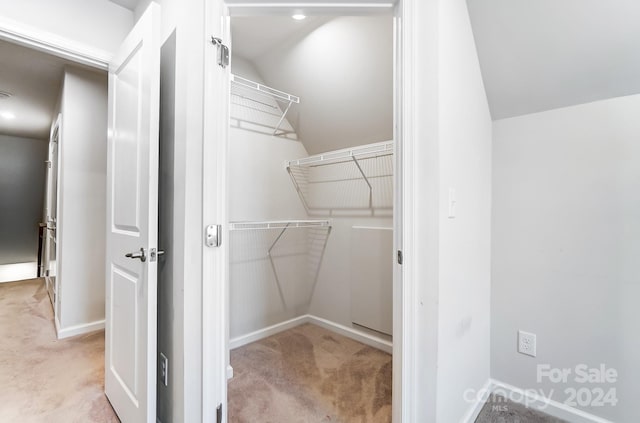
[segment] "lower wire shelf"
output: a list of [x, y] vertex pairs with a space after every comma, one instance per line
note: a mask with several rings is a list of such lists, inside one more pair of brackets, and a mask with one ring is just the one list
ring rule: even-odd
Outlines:
[[316, 261], [317, 261], [312, 284], [311, 297], [315, 289], [320, 270], [320, 265], [323, 259], [328, 239], [332, 228], [330, 220], [276, 220], [272, 221], [238, 221], [229, 223], [229, 231], [245, 231], [268, 230], [280, 229], [280, 231], [270, 246], [267, 251], [266, 256], [270, 263], [275, 279], [282, 304], [286, 308], [287, 304], [278, 273], [272, 252], [287, 230], [305, 228], [326, 229], [326, 235], [319, 240], [323, 243], [318, 250]]

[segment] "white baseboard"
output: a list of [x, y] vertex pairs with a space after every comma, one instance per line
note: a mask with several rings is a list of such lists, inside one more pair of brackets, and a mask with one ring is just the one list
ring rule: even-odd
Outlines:
[[527, 406], [557, 418], [565, 420], [571, 423], [614, 423], [609, 420], [594, 415], [567, 405], [536, 394], [533, 392], [524, 390], [508, 384], [491, 379], [491, 392], [498, 392], [506, 395], [512, 401], [527, 405]]
[[308, 322], [308, 315], [304, 315], [299, 317], [288, 320], [248, 334], [230, 340], [229, 347], [231, 350], [268, 337], [292, 328]]
[[322, 318], [307, 314], [248, 334], [230, 340], [229, 347], [231, 350], [265, 338], [306, 323], [312, 323], [336, 333], [391, 354], [392, 352], [392, 343], [388, 341], [380, 339], [376, 337], [345, 326], [330, 321]]
[[333, 322], [328, 320], [311, 315], [308, 315], [309, 323], [312, 323], [339, 334], [388, 353], [391, 354], [393, 349], [392, 342], [387, 341], [351, 328]]
[[493, 383], [492, 379], [488, 379], [484, 384], [476, 396], [475, 401], [469, 408], [462, 419], [461, 418], [461, 423], [474, 423], [481, 411], [485, 404], [486, 400], [489, 396], [492, 391]]
[[63, 339], [75, 336], [89, 333], [105, 329], [105, 320], [102, 320], [85, 324], [73, 326], [66, 328], [61, 328], [57, 318], [55, 319], [57, 335], [58, 339]]
[[10, 282], [14, 282], [33, 279], [37, 277], [37, 262], [26, 262], [22, 263], [8, 264], [0, 265], [0, 283]]
[[228, 380], [232, 379], [234, 374], [234, 371], [232, 366], [231, 365], [227, 365], [226, 373], [227, 379]]

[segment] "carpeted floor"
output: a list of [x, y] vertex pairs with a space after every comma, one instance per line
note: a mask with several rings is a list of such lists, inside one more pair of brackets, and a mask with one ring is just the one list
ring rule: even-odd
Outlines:
[[491, 395], [481, 411], [475, 423], [568, 423], [563, 420], [550, 416], [539, 411], [527, 408], [523, 405], [508, 400], [504, 397], [496, 395]]
[[231, 351], [231, 364], [234, 370], [234, 378], [228, 382], [229, 423], [302, 423], [329, 422], [352, 423], [391, 423], [392, 358], [389, 354], [311, 324], [306, 324]]
[[104, 368], [104, 331], [57, 341], [53, 321], [53, 311], [42, 279], [25, 281], [0, 284], [0, 383], [0, 422], [41, 423], [80, 423], [95, 422], [106, 423], [119, 422], [103, 392]]

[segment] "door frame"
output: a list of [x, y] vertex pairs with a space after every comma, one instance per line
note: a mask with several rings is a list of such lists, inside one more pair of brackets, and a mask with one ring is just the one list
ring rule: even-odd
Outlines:
[[[219, 10], [206, 1], [205, 11], [207, 33], [220, 38], [227, 44], [230, 37], [230, 13], [279, 14], [293, 11], [297, 8], [311, 9], [318, 14], [367, 14], [392, 13], [394, 17], [394, 128], [395, 150], [394, 250], [401, 250], [404, 257], [403, 265], [394, 264], [394, 276], [393, 409], [393, 422], [413, 422], [425, 417], [425, 403], [430, 407], [435, 407], [435, 378], [418, 382], [420, 377], [436, 367], [436, 354], [428, 354], [438, 345], [433, 333], [419, 333], [418, 307], [422, 305], [418, 281], [419, 260], [413, 258], [418, 254], [415, 230], [418, 222], [420, 205], [416, 204], [420, 188], [415, 182], [422, 173], [416, 158], [420, 121], [415, 94], [418, 82], [414, 66], [419, 56], [417, 42], [420, 28], [416, 12], [422, 0], [398, 0], [390, 3], [326, 3], [315, 5], [311, 3], [284, 3], [215, 5]], [[226, 181], [229, 103], [229, 69], [220, 72], [215, 61], [215, 48], [209, 45], [205, 53], [205, 90], [204, 115], [215, 119], [205, 120], [203, 148], [203, 156], [209, 158], [203, 166], [203, 226], [215, 223], [223, 226], [223, 247], [215, 249], [205, 249], [203, 261], [203, 397], [217, 401], [203, 401], [203, 421], [215, 421], [217, 405], [222, 403], [223, 421], [226, 421], [227, 401], [226, 395], [228, 340], [228, 311], [229, 295], [226, 282], [228, 273], [226, 243], [228, 236], [227, 185]], [[418, 397], [418, 389], [425, 386], [430, 389]], [[434, 282], [428, 280], [425, 292], [430, 292]], [[424, 351], [425, 345], [429, 346], [429, 352]]]
[[[51, 195], [52, 186], [54, 179], [56, 188], [55, 197], [56, 237], [56, 250], [54, 258], [56, 262], [56, 269], [55, 282], [53, 288], [54, 295], [51, 300], [54, 311], [54, 319], [57, 325], [58, 313], [59, 273], [58, 262], [61, 241], [59, 224], [60, 208], [60, 192], [61, 156], [60, 152], [62, 136], [62, 115], [60, 112], [55, 119], [50, 131], [45, 189], [45, 209], [44, 218], [47, 225], [44, 243], [44, 256], [43, 260], [45, 284], [49, 296], [50, 294], [50, 279], [47, 273], [49, 264], [51, 259], [50, 254], [50, 241], [51, 237], [48, 225], [49, 218], [52, 210], [51, 204], [52, 200]], [[56, 165], [54, 175], [53, 168], [52, 145], [56, 143], [55, 156]]]

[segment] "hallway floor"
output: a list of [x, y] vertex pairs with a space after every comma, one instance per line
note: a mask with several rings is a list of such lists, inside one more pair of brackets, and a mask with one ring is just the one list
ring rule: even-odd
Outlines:
[[53, 312], [42, 278], [24, 281], [0, 284], [0, 383], [0, 422], [42, 423], [119, 422], [104, 394], [104, 331], [57, 341], [53, 320]]

